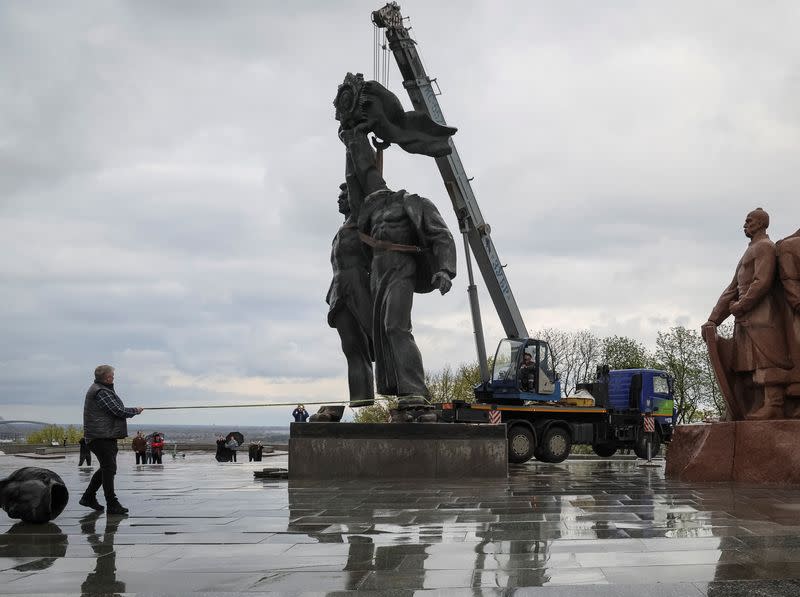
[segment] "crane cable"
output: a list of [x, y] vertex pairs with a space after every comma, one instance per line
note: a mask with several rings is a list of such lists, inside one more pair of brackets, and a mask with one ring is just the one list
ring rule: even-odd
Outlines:
[[373, 79], [388, 89], [389, 81], [389, 75], [391, 63], [390, 56], [391, 52], [389, 48], [385, 29], [379, 27], [373, 23]]
[[389, 84], [389, 71], [391, 63], [390, 60], [390, 52], [388, 46], [385, 29], [383, 31], [383, 40], [382, 49], [384, 53], [384, 78], [383, 83], [384, 87], [388, 88]]
[[373, 48], [372, 46], [373, 54], [373, 80], [378, 80], [378, 63], [379, 55], [378, 51], [379, 41], [379, 35], [378, 26], [373, 23]]

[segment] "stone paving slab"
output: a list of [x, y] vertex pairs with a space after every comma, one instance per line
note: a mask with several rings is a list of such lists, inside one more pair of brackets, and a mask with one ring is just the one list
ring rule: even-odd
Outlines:
[[[132, 454], [119, 454], [118, 494], [131, 513], [127, 518], [96, 515], [76, 503], [92, 472], [78, 469], [76, 454], [46, 465], [63, 477], [71, 493], [70, 504], [57, 520], [45, 525], [17, 524], [0, 513], [0, 595], [100, 595], [353, 595], [381, 597], [426, 597], [459, 595], [569, 597], [679, 597], [800, 596], [800, 488], [769, 489], [726, 483], [687, 484], [664, 479], [663, 470], [640, 468], [631, 460], [579, 460], [554, 465], [535, 462], [511, 467], [509, 479], [447, 482], [255, 480], [252, 473], [265, 463], [217, 463], [209, 453], [188, 453], [186, 459], [166, 460], [162, 466], [134, 466]], [[42, 464], [20, 458], [0, 457], [0, 477], [22, 466]], [[285, 455], [270, 460], [270, 466], [285, 466]]]

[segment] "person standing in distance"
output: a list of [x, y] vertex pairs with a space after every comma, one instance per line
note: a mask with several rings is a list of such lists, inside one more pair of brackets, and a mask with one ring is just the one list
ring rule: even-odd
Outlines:
[[132, 441], [132, 449], [135, 454], [136, 464], [147, 464], [146, 457], [147, 442], [141, 430], [139, 430]]
[[79, 504], [102, 512], [104, 508], [97, 500], [96, 493], [102, 485], [105, 498], [107, 514], [124, 515], [128, 513], [128, 509], [122, 506], [116, 496], [114, 486], [114, 477], [116, 473], [117, 440], [127, 437], [127, 419], [141, 413], [143, 408], [126, 408], [114, 390], [114, 368], [109, 365], [100, 365], [95, 370], [95, 380], [86, 393], [84, 405], [84, 435], [90, 450], [98, 459], [99, 469], [94, 473], [86, 490], [80, 499]]
[[298, 404], [297, 408], [293, 410], [292, 415], [295, 422], [306, 422], [309, 417], [309, 415], [302, 404]]

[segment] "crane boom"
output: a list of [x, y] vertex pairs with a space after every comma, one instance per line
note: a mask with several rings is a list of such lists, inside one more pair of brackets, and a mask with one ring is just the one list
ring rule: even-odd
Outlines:
[[[462, 232], [467, 240], [486, 285], [505, 332], [509, 338], [526, 338], [528, 333], [502, 265], [491, 238], [489, 225], [485, 222], [452, 138], [448, 141], [452, 151], [449, 155], [435, 159], [451, 201]], [[379, 27], [386, 29], [386, 37], [403, 78], [403, 82], [415, 110], [426, 112], [436, 123], [446, 125], [443, 114], [432, 85], [432, 80], [426, 73], [414, 41], [404, 25], [399, 4], [392, 2], [372, 13], [372, 21]], [[481, 353], [482, 331], [478, 329], [479, 321], [475, 322], [476, 333], [480, 338], [478, 350]], [[470, 287], [471, 300], [475, 296], [474, 286]], [[474, 320], [477, 303], [472, 301]], [[485, 354], [478, 357], [485, 363]]]

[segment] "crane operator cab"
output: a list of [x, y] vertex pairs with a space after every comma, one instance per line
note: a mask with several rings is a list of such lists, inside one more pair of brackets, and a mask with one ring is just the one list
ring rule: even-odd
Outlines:
[[560, 383], [554, 370], [551, 352], [547, 342], [533, 339], [509, 339], [502, 340], [498, 346], [493, 363], [491, 377], [488, 383], [476, 387], [476, 399], [480, 402], [511, 404], [522, 404], [526, 401], [542, 401], [553, 402], [561, 399]]

